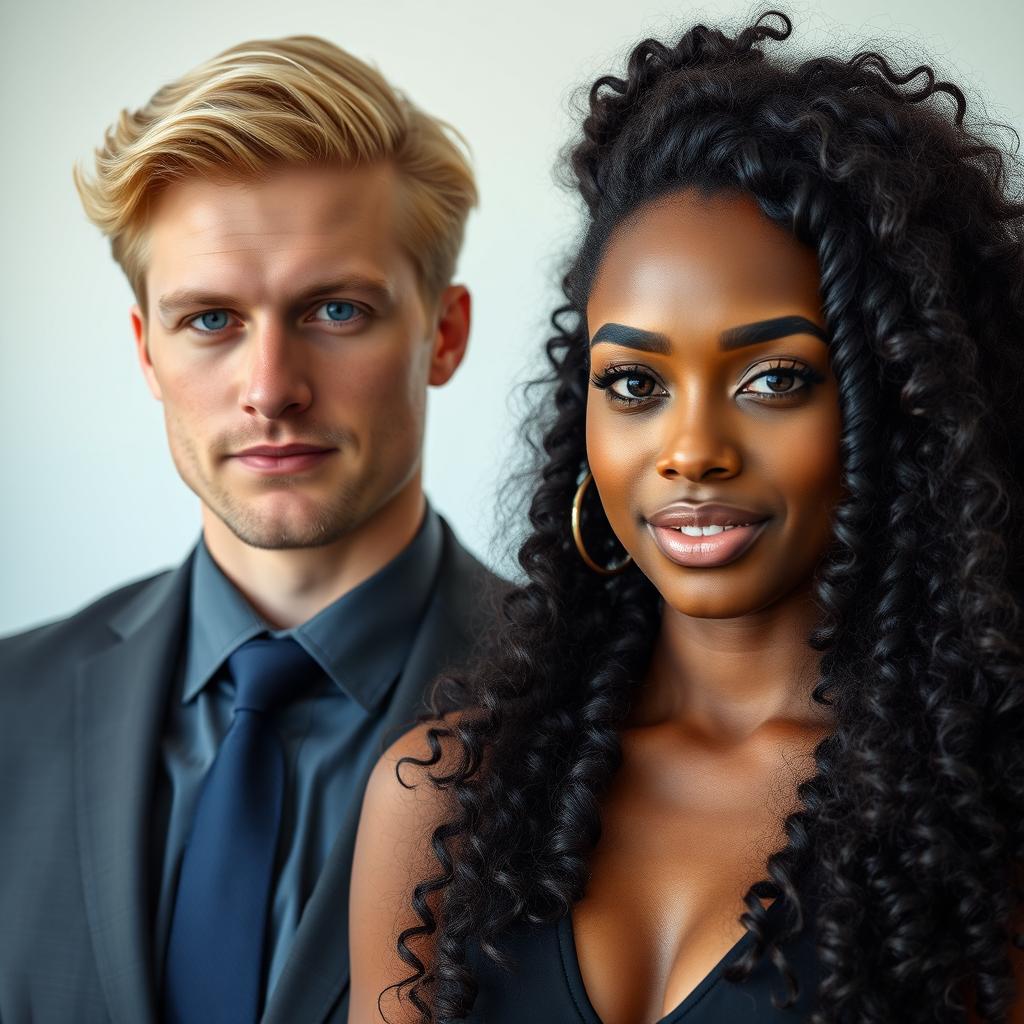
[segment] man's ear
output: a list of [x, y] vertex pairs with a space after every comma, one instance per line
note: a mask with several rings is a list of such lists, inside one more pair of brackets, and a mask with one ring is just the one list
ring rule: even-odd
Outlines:
[[468, 343], [471, 318], [471, 296], [463, 285], [451, 285], [442, 292], [438, 301], [434, 344], [428, 381], [430, 385], [439, 386], [448, 382], [464, 358]]
[[138, 304], [132, 306], [130, 313], [132, 328], [134, 334], [138, 360], [149, 389], [155, 398], [162, 401], [162, 393], [149, 354], [148, 348], [146, 320]]

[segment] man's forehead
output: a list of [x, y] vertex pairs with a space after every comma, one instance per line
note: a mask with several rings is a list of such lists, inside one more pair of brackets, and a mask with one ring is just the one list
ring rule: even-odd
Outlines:
[[306, 290], [306, 283], [330, 278], [372, 281], [392, 293], [404, 259], [393, 226], [393, 197], [389, 177], [370, 168], [357, 172], [320, 171], [283, 172], [265, 181], [230, 184], [191, 179], [174, 185], [161, 200], [150, 223], [149, 270], [152, 297], [161, 303], [169, 293], [180, 292], [187, 281], [195, 284], [188, 290], [199, 291], [204, 281], [208, 290], [239, 294], [257, 289], [284, 295]]
[[320, 245], [278, 243], [267, 237], [246, 239], [234, 246], [205, 248], [201, 245], [176, 247], [174, 252], [153, 251], [149, 272], [152, 293], [162, 308], [168, 309], [171, 295], [205, 292], [254, 298], [258, 294], [286, 297], [317, 290], [313, 287], [329, 281], [346, 282], [346, 288], [393, 294], [404, 276], [405, 262], [384, 258], [372, 247], [341, 247], [336, 242]]
[[169, 241], [193, 248], [195, 252], [217, 251], [227, 246], [242, 249], [270, 245], [288, 246], [304, 240], [310, 245], [329, 245], [341, 235], [358, 231], [370, 240], [390, 236], [394, 222], [395, 198], [394, 177], [386, 168], [368, 167], [364, 168], [301, 168], [281, 170], [258, 180], [235, 182], [189, 179], [168, 186], [156, 204], [149, 223], [154, 242]]
[[[238, 257], [272, 258], [277, 261], [310, 259], [317, 260], [338, 256], [340, 248], [338, 234], [324, 231], [320, 236], [298, 232], [267, 232], [254, 230], [249, 232], [240, 231], [233, 234], [201, 233], [179, 239], [167, 239], [168, 242], [177, 243], [175, 257], [182, 260], [199, 261], [206, 259], [212, 263], [221, 258]], [[368, 238], [365, 248], [370, 254], [374, 251], [376, 239]]]

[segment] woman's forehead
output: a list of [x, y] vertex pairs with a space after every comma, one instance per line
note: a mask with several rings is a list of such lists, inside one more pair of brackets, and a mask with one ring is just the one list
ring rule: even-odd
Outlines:
[[682, 321], [696, 325], [699, 320], [718, 326], [768, 313], [781, 314], [788, 310], [814, 316], [820, 308], [820, 281], [816, 253], [767, 217], [751, 197], [741, 194], [703, 195], [688, 190], [647, 205], [622, 222], [612, 233], [588, 299], [587, 320], [592, 329], [607, 321], [628, 322], [662, 331]]

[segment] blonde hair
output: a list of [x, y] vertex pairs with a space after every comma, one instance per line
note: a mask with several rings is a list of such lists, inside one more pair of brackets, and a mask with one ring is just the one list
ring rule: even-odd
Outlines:
[[113, 257], [125, 272], [142, 310], [146, 313], [147, 216], [154, 199], [170, 183], [196, 175], [229, 180], [257, 177], [280, 165], [357, 165], [389, 160], [404, 186], [402, 244], [418, 272], [424, 295], [433, 300], [452, 279], [469, 209], [477, 203], [477, 192], [462, 137], [450, 126], [422, 112], [371, 67], [326, 40], [310, 35], [252, 41], [234, 46], [162, 88], [138, 111], [123, 110], [95, 153], [96, 176], [88, 181], [76, 164], [72, 175], [88, 217], [110, 238]]

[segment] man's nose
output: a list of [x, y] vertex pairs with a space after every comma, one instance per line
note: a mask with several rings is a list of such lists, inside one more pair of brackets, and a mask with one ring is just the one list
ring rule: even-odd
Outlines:
[[245, 374], [240, 393], [240, 404], [245, 412], [268, 419], [274, 419], [304, 411], [311, 405], [313, 395], [308, 370], [304, 358], [301, 341], [291, 336], [283, 323], [267, 320], [253, 327], [249, 338]]
[[656, 462], [656, 471], [666, 479], [687, 479], [697, 483], [709, 478], [730, 478], [740, 471], [742, 463], [739, 449], [730, 436], [727, 418], [721, 410], [716, 410], [708, 397], [692, 393], [679, 402], [676, 409], [670, 411], [666, 420], [666, 434]]

